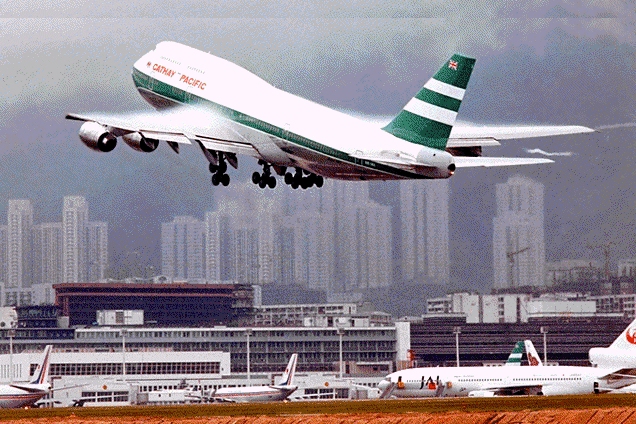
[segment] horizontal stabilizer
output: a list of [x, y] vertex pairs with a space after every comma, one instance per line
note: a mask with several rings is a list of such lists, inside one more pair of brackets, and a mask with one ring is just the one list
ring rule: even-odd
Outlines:
[[553, 163], [553, 160], [542, 158], [516, 158], [494, 157], [477, 157], [455, 156], [454, 158], [455, 164], [457, 168], [478, 167], [496, 167], [507, 166], [528, 165], [532, 165], [548, 163]]
[[497, 140], [518, 139], [573, 134], [590, 133], [596, 131], [590, 128], [582, 126], [481, 126], [463, 126], [459, 124], [453, 128], [450, 138], [467, 139], [473, 138], [478, 139], [493, 139]]

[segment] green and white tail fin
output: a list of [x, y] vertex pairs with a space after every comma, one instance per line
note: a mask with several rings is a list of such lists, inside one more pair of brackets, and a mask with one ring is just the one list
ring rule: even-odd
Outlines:
[[475, 59], [456, 54], [455, 53], [409, 102], [397, 116], [383, 129], [397, 137], [411, 142], [438, 149], [444, 150], [446, 145], [475, 63]]
[[518, 341], [514, 347], [505, 364], [505, 366], [521, 366], [521, 360], [524, 350], [524, 341]]
[[527, 357], [528, 361], [528, 365], [533, 366], [542, 366], [543, 364], [531, 340], [525, 340], [525, 344]]

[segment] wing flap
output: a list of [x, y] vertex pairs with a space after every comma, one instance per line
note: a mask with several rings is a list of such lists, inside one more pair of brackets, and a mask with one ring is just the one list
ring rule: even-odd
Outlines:
[[542, 158], [517, 158], [495, 157], [476, 157], [456, 156], [454, 157], [456, 168], [481, 167], [487, 167], [485, 168], [493, 167], [542, 164], [553, 163], [553, 160]]

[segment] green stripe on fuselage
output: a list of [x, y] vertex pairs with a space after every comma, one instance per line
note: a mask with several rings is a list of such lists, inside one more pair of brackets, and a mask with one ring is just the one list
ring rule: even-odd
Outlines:
[[369, 169], [403, 178], [418, 179], [429, 179], [428, 177], [365, 159], [355, 158], [345, 153], [263, 121], [200, 97], [153, 78], [133, 68], [133, 80], [136, 86], [150, 91], [179, 103], [202, 106], [232, 121], [274, 136], [328, 157]]

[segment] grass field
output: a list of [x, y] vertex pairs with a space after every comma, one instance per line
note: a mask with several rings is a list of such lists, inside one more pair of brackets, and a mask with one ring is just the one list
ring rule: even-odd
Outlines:
[[13, 420], [35, 418], [67, 417], [72, 414], [79, 418], [114, 417], [151, 417], [180, 419], [192, 417], [231, 416], [269, 416], [331, 414], [398, 413], [492, 412], [505, 412], [531, 410], [603, 409], [618, 407], [636, 407], [636, 395], [595, 395], [577, 396], [470, 398], [455, 398], [404, 400], [327, 401], [290, 402], [237, 404], [217, 404], [170, 406], [137, 406], [110, 408], [64, 408], [40, 409], [0, 410], [0, 420]]

